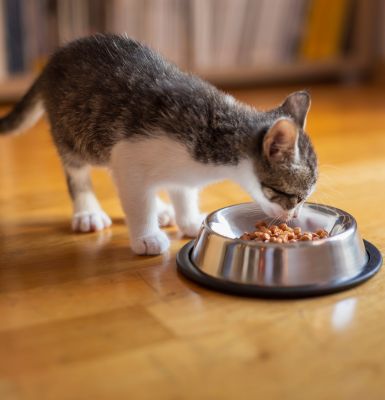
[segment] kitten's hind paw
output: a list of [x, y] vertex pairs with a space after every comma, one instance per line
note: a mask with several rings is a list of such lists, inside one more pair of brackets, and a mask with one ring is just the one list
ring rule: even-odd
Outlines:
[[178, 223], [179, 228], [184, 235], [184, 236], [193, 238], [197, 236], [200, 230], [202, 223], [206, 216], [206, 214], [200, 214], [200, 215], [194, 218], [188, 218], [184, 219]]
[[164, 207], [158, 210], [158, 222], [160, 227], [164, 227], [171, 226], [175, 224], [175, 213], [173, 208], [172, 205], [168, 204], [164, 204]]
[[141, 237], [132, 239], [131, 247], [134, 252], [139, 255], [157, 255], [163, 253], [168, 249], [170, 245], [170, 241], [165, 233], [159, 230], [158, 232]]
[[82, 232], [84, 233], [89, 232], [100, 231], [108, 227], [112, 224], [111, 220], [107, 214], [101, 210], [99, 211], [82, 211], [74, 214], [72, 221], [72, 230], [76, 232]]

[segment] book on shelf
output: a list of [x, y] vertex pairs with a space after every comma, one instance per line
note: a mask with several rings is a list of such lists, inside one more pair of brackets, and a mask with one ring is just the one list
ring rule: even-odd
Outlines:
[[191, 13], [193, 30], [192, 39], [192, 67], [197, 70], [210, 68], [212, 59], [211, 54], [213, 50], [212, 45], [213, 39], [212, 34], [213, 4], [213, 0], [191, 0], [191, 5], [192, 11]]
[[353, 1], [347, 0], [312, 0], [310, 6], [309, 15], [300, 49], [300, 57], [305, 60], [312, 61], [332, 59], [338, 57], [343, 49], [342, 43], [344, 36], [344, 32], [347, 26], [347, 17]]
[[57, 4], [58, 28], [59, 44], [64, 44], [83, 36], [88, 35], [90, 31], [89, 16], [89, 5], [88, 0], [68, 0], [64, 1], [58, 1]]
[[139, 2], [136, 0], [110, 0], [109, 5], [106, 10], [106, 32], [115, 32], [121, 34], [126, 34], [130, 37], [137, 40], [143, 40], [144, 36], [144, 2]]
[[303, 36], [304, 32], [305, 22], [308, 16], [308, 10], [309, 0], [291, 0], [290, 10], [290, 14], [287, 14], [285, 22], [287, 26], [285, 33], [281, 35], [282, 41], [282, 57], [284, 61], [289, 63], [298, 55], [299, 51], [299, 46]]
[[25, 59], [23, 49], [23, 40], [24, 36], [22, 20], [22, 0], [5, 0], [5, 15], [6, 27], [5, 31], [7, 55], [7, 66], [10, 74], [17, 74], [23, 72], [25, 69]]
[[230, 67], [234, 67], [238, 62], [238, 57], [239, 49], [242, 38], [242, 33], [243, 23], [245, 19], [245, 15], [247, 8], [247, 4], [248, 0], [239, 0], [235, 2], [231, 0], [224, 0], [222, 15], [222, 19], [219, 23], [218, 36], [218, 56], [215, 61], [223, 68]]
[[5, 19], [5, 15], [4, 6], [5, 0], [0, 0], [0, 79], [5, 79], [8, 74], [7, 48], [6, 41], [5, 23], [6, 23]]

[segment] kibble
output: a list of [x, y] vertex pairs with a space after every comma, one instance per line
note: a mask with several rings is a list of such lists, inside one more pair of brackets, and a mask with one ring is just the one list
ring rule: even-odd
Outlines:
[[239, 239], [268, 243], [295, 243], [299, 241], [317, 241], [329, 237], [329, 235], [327, 231], [323, 229], [318, 229], [314, 232], [302, 232], [300, 227], [291, 228], [285, 223], [278, 225], [271, 225], [270, 228], [265, 221], [257, 221], [255, 225], [257, 229], [253, 232], [245, 232]]
[[301, 234], [301, 228], [299, 227], [295, 227], [293, 230], [294, 234], [298, 236], [299, 235]]

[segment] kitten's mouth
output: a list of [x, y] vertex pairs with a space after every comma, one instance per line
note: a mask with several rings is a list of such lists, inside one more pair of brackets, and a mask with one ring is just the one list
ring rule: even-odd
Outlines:
[[286, 212], [282, 217], [282, 218], [286, 223], [290, 221], [295, 218], [297, 218], [297, 214], [295, 212], [289, 211], [290, 212]]
[[284, 216], [285, 222], [288, 222], [293, 219], [298, 219], [302, 206], [298, 207], [295, 207], [297, 208], [285, 212]]
[[294, 208], [287, 210], [283, 209], [279, 204], [271, 202], [267, 202], [264, 198], [255, 199], [258, 203], [264, 213], [271, 218], [277, 219], [282, 222], [287, 222], [293, 219], [298, 219], [299, 215], [302, 208], [303, 202], [299, 204]]

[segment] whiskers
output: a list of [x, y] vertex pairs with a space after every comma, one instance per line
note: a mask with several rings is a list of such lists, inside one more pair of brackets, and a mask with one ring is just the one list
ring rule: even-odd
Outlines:
[[285, 213], [282, 213], [277, 216], [271, 219], [267, 225], [270, 227], [274, 225], [278, 225], [278, 224], [283, 222], [288, 223], [290, 217], [286, 215], [285, 217]]
[[278, 217], [274, 217], [270, 222], [268, 225], [269, 226], [275, 225], [279, 222], [281, 217], [283, 216], [279, 215]]
[[[343, 197], [343, 193], [338, 187], [335, 176], [329, 174], [324, 171], [322, 171], [319, 176], [319, 179], [317, 184], [317, 188], [315, 192], [311, 197], [311, 200], [317, 203], [326, 204], [332, 204]], [[340, 169], [339, 167], [335, 167], [336, 170]]]

